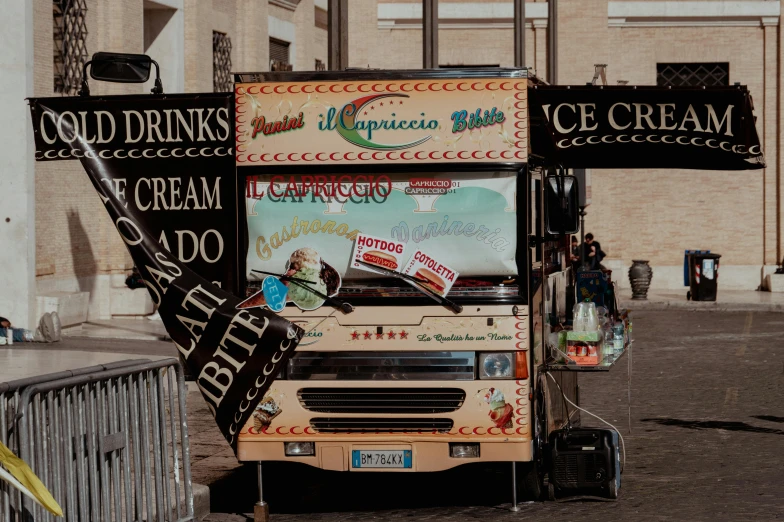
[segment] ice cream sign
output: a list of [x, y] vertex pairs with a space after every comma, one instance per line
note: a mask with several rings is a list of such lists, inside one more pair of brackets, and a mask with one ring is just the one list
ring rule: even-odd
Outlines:
[[281, 82], [236, 84], [236, 156], [238, 166], [322, 165], [376, 163], [466, 163], [491, 162], [524, 163], [527, 158], [528, 129], [527, 106], [527, 81], [521, 78], [494, 79], [442, 80], [371, 82]]

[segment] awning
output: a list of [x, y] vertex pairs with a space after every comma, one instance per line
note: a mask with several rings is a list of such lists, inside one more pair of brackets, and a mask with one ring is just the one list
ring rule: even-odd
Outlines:
[[534, 85], [528, 90], [531, 124], [531, 162], [546, 165], [559, 165], [568, 168], [671, 168], [717, 170], [747, 170], [765, 168], [764, 159], [756, 129], [752, 98], [745, 86], [710, 88], [683, 88], [608, 86], [558, 86]]

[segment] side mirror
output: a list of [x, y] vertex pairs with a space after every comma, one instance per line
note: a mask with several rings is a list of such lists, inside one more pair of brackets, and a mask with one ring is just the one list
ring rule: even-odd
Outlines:
[[554, 175], [548, 175], [545, 179], [545, 224], [547, 233], [557, 235], [575, 234], [579, 229], [579, 219], [578, 182], [574, 176]]
[[82, 80], [82, 85], [79, 92], [79, 96], [90, 96], [89, 87], [87, 81], [87, 69], [90, 65], [90, 77], [95, 80], [117, 83], [143, 83], [148, 82], [153, 63], [156, 68], [156, 76], [155, 85], [152, 90], [152, 94], [162, 94], [163, 90], [160, 78], [160, 70], [158, 64], [147, 55], [99, 52], [93, 55], [92, 59], [85, 64]]

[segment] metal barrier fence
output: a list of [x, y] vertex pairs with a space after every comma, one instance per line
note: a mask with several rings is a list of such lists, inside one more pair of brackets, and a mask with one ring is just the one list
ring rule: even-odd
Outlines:
[[[40, 383], [117, 368], [137, 365], [150, 361], [147, 359], [120, 360], [112, 363], [41, 375], [0, 383], [0, 440], [17, 455], [19, 455], [19, 431], [16, 426], [16, 420], [21, 390], [27, 386]], [[16, 519], [15, 513], [20, 512], [21, 500], [21, 494], [5, 482], [0, 481], [0, 522], [8, 522]]]
[[[0, 438], [28, 464], [48, 488], [63, 509], [66, 521], [192, 521], [194, 517], [183, 370], [177, 359], [128, 361], [0, 384]], [[0, 521], [53, 521], [58, 518], [6, 485], [0, 487]]]

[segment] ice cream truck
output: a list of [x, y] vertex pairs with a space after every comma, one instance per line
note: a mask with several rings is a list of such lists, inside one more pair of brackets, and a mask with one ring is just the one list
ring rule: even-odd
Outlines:
[[436, 71], [354, 71], [335, 73], [257, 73], [236, 75], [236, 171], [245, 187], [245, 223], [247, 250], [244, 267], [247, 307], [268, 306], [306, 330], [305, 337], [238, 437], [238, 458], [243, 461], [291, 461], [327, 470], [359, 472], [395, 471], [404, 473], [438, 471], [473, 462], [513, 463], [520, 492], [540, 496], [548, 432], [567, 424], [566, 411], [579, 423], [577, 409], [565, 410], [562, 396], [577, 402], [577, 372], [553, 372], [550, 382], [541, 373], [546, 361], [543, 342], [553, 324], [566, 323], [570, 306], [566, 291], [572, 284], [566, 234], [575, 232], [577, 213], [575, 179], [529, 163], [530, 119], [527, 96], [533, 81], [521, 68]]
[[[239, 459], [262, 467], [268, 461], [294, 462], [332, 471], [414, 473], [446, 470], [469, 462], [508, 465], [513, 493], [535, 498], [586, 485], [616, 498], [620, 479], [617, 437], [580, 428], [579, 373], [610, 370], [631, 349], [630, 318], [615, 306], [609, 272], [574, 272], [568, 242], [584, 209], [578, 195], [580, 184], [570, 169], [661, 169], [751, 170], [765, 167], [749, 93], [744, 86], [689, 88], [618, 86], [551, 86], [529, 76], [526, 69], [476, 68], [443, 70], [237, 73], [233, 94], [162, 95], [159, 77], [152, 95], [90, 97], [86, 77], [78, 98], [31, 99], [38, 161], [80, 159], [138, 266], [147, 271], [147, 285], [171, 336]], [[154, 62], [147, 56], [97, 53], [91, 62], [93, 80], [144, 83]], [[612, 351], [598, 333], [595, 304], [602, 304], [612, 322]], [[266, 329], [248, 322], [252, 313], [265, 325], [276, 320], [274, 349], [256, 349]], [[190, 306], [193, 294], [207, 288], [224, 309], [217, 313], [205, 304]], [[252, 359], [240, 361], [220, 349], [229, 339], [235, 352]], [[241, 311], [263, 307], [300, 326], [300, 330], [266, 312]], [[176, 314], [197, 309], [208, 315], [199, 319]], [[235, 331], [238, 319], [246, 325], [245, 338]], [[302, 337], [292, 357], [285, 351]], [[257, 515], [269, 514], [260, 499]]]
[[[577, 232], [580, 209], [578, 180], [568, 169], [666, 168], [732, 170], [758, 169], [764, 167], [749, 91], [741, 85], [709, 89], [620, 86], [548, 86], [522, 69], [479, 68], [460, 70], [383, 71], [377, 70], [313, 73], [243, 73], [235, 75], [236, 161], [238, 178], [245, 189], [245, 213], [239, 218], [247, 254], [240, 269], [247, 299], [241, 306], [266, 306], [305, 328], [306, 336], [238, 436], [237, 455], [243, 461], [268, 461], [298, 462], [329, 471], [425, 473], [477, 462], [508, 464], [515, 495], [555, 497], [554, 486], [601, 486], [604, 496], [617, 497], [619, 484], [617, 436], [603, 455], [586, 455], [600, 443], [580, 444], [577, 430], [571, 442], [554, 433], [580, 426], [578, 375], [583, 371], [607, 371], [631, 349], [630, 318], [615, 306], [612, 290], [599, 295], [611, 318], [623, 326], [608, 349], [594, 332], [574, 332], [575, 286], [587, 278], [573, 274], [568, 235]], [[607, 271], [593, 278], [612, 289]], [[596, 301], [597, 290], [579, 298]]]
[[[490, 68], [236, 73], [232, 93], [164, 95], [158, 64], [148, 56], [98, 52], [84, 65], [79, 96], [30, 99], [37, 161], [80, 160], [126, 246], [173, 341], [238, 460], [257, 463], [260, 498], [255, 510], [257, 520], [268, 516], [261, 489], [263, 462], [282, 461], [342, 472], [437, 472], [472, 462], [509, 465], [513, 507], [521, 493], [533, 499], [585, 488], [616, 499], [620, 485], [619, 431], [581, 427], [578, 375], [584, 371], [608, 371], [631, 350], [631, 322], [615, 305], [609, 271], [574, 273], [569, 241], [584, 211], [576, 169], [617, 169], [649, 169], [755, 170], [765, 168], [750, 92], [745, 86], [695, 87], [595, 85], [601, 72], [586, 86], [549, 86], [522, 69]], [[142, 84], [156, 73], [151, 95], [90, 96], [87, 68], [93, 80]], [[424, 10], [426, 65], [437, 55], [437, 15]], [[329, 31], [335, 68], [345, 61], [343, 30]], [[598, 303], [612, 322], [612, 351], [599, 332]], [[523, 38], [515, 38], [515, 62], [524, 63]], [[525, 17], [516, 7], [515, 33], [522, 34]], [[718, 261], [702, 269], [718, 279]], [[335, 29], [347, 19], [338, 13]]]

